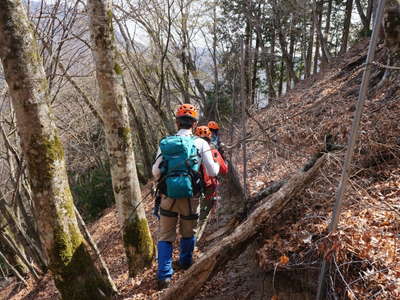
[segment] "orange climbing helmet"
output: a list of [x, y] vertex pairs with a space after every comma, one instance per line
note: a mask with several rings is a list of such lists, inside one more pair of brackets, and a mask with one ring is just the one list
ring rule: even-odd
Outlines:
[[195, 129], [195, 134], [200, 137], [205, 138], [211, 139], [211, 135], [212, 135], [210, 130], [209, 127], [205, 126], [200, 126]]
[[214, 130], [218, 130], [220, 129], [218, 123], [217, 123], [214, 121], [210, 121], [208, 124], [208, 128]]
[[197, 108], [190, 104], [183, 104], [178, 107], [178, 108], [175, 115], [177, 118], [182, 117], [189, 117], [197, 121], [198, 119], [199, 114]]

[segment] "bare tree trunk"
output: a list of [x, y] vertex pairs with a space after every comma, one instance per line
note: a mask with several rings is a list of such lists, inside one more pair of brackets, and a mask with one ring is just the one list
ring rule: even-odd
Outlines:
[[182, 50], [183, 77], [184, 89], [184, 98], [186, 103], [190, 103], [190, 94], [189, 89], [191, 88], [190, 79], [190, 75], [192, 75], [194, 83], [200, 95], [202, 102], [205, 103], [206, 101], [206, 90], [200, 80], [199, 75], [197, 68], [196, 63], [193, 58], [190, 47], [190, 36], [188, 27], [189, 9], [189, 4], [183, 1], [179, 4], [180, 6], [180, 11], [182, 16], [181, 20], [181, 24]]
[[295, 74], [293, 61], [292, 60], [287, 50], [287, 43], [281, 29], [278, 29], [278, 34], [281, 46], [282, 54], [286, 67], [287, 71], [291, 78], [296, 84], [298, 80], [298, 78], [296, 74]]
[[147, 141], [146, 132], [141, 120], [138, 115], [135, 107], [134, 104], [128, 95], [128, 91], [124, 78], [122, 78], [122, 81], [126, 96], [127, 96], [127, 103], [129, 108], [132, 113], [134, 121], [134, 123], [138, 131], [138, 137], [142, 151], [142, 155], [144, 164], [144, 169], [146, 180], [147, 180], [152, 177], [151, 171], [152, 165], [152, 161], [150, 148]]
[[372, 9], [372, 0], [368, 0], [368, 4], [367, 6], [366, 13], [364, 13], [363, 5], [360, 0], [355, 0], [355, 2], [357, 9], [359, 15], [363, 25], [362, 32], [364, 35], [368, 35], [370, 32], [370, 28]]
[[[169, 0], [167, 0], [167, 16], [168, 20], [167, 31], [167, 36], [165, 46], [163, 50], [162, 47], [162, 38], [161, 36], [159, 37], [160, 41], [160, 50], [161, 54], [160, 63], [160, 79], [159, 90], [157, 98], [157, 102], [161, 105], [165, 88], [165, 60], [168, 53], [171, 36], [171, 29], [172, 25], [171, 10], [172, 5]], [[129, 51], [129, 48], [127, 48], [127, 51]], [[124, 86], [126, 86], [125, 84], [124, 82]]]
[[[232, 81], [232, 90], [233, 96], [231, 108], [231, 116], [229, 132], [230, 141], [230, 145], [232, 146], [234, 138], [234, 129], [235, 115], [236, 111], [235, 108], [237, 107], [238, 99], [238, 90], [237, 86], [238, 86], [237, 80], [237, 76], [235, 75], [234, 74]], [[233, 147], [229, 147], [229, 160], [232, 161], [233, 151]], [[234, 65], [235, 63], [235, 70], [238, 66], [238, 61], [235, 57]]]
[[312, 56], [314, 44], [314, 38], [315, 26], [316, 26], [314, 17], [312, 19], [310, 31], [309, 41], [306, 58], [305, 65], [305, 78], [306, 78], [310, 77], [311, 73], [312, 65]]
[[366, 15], [368, 27], [368, 31], [370, 30], [370, 26], [372, 17], [373, 6], [374, 0], [368, 0], [367, 13]]
[[276, 31], [275, 28], [272, 28], [271, 39], [271, 52], [270, 54], [271, 56], [267, 63], [267, 69], [268, 67], [267, 74], [266, 74], [269, 79], [268, 80], [268, 84], [269, 98], [275, 98], [276, 96], [275, 83], [276, 78], [275, 63], [275, 43], [276, 45], [275, 38], [276, 34], [275, 36]]
[[210, 118], [214, 119], [218, 116], [219, 106], [219, 80], [217, 57], [217, 16], [216, 12], [217, 6], [217, 0], [215, 0], [213, 4], [213, 49], [212, 47], [213, 52], [212, 55], [214, 71], [214, 102], [211, 108], [210, 114]]
[[35, 39], [22, 3], [18, 0], [1, 0], [0, 5], [0, 55], [17, 119], [17, 125], [21, 141], [21, 146], [28, 165], [40, 237], [50, 263], [49, 267], [54, 275], [55, 283], [64, 299], [109, 299], [112, 294], [112, 289], [103, 278], [90, 256], [88, 246], [80, 233], [73, 208], [74, 204], [68, 182], [64, 158], [64, 151], [48, 103], [48, 87], [43, 67], [41, 63]]
[[[250, 55], [252, 47], [252, 31], [251, 24], [249, 16], [246, 22], [245, 36], [244, 45], [244, 63], [242, 59], [241, 63], [245, 66], [243, 72], [244, 70], [245, 86], [245, 95], [251, 95], [251, 80], [250, 82], [251, 75], [251, 71], [250, 73], [251, 68], [250, 65], [251, 59]], [[246, 96], [247, 106], [250, 105], [249, 100], [250, 98]]]
[[[276, 4], [276, 0], [272, 1], [272, 2], [274, 13], [274, 25], [277, 30], [279, 40], [281, 48], [282, 54], [286, 67], [289, 76], [288, 80], [289, 82], [289, 78], [293, 80], [295, 84], [298, 82], [298, 78], [294, 70], [294, 65], [293, 60], [292, 60], [288, 51], [288, 47], [286, 39], [286, 35], [283, 34], [282, 22], [281, 21], [282, 16], [277, 3]], [[290, 16], [291, 20], [291, 22], [293, 22], [293, 18], [294, 17]]]
[[190, 103], [190, 96], [189, 89], [190, 85], [189, 78], [190, 71], [189, 66], [190, 62], [189, 61], [189, 49], [188, 42], [187, 29], [188, 15], [186, 9], [187, 9], [182, 0], [179, 5], [180, 6], [181, 20], [181, 35], [182, 41], [181, 60], [182, 64], [183, 82], [184, 86], [183, 93], [183, 98], [185, 103]]
[[189, 51], [189, 53], [187, 59], [188, 60], [188, 64], [187, 68], [189, 69], [190, 73], [192, 76], [196, 87], [200, 95], [200, 97], [205, 104], [206, 101], [206, 90], [202, 83], [201, 82], [199, 77], [198, 74], [199, 73], [197, 69], [196, 64], [192, 57], [192, 56]]
[[327, 60], [326, 53], [324, 53], [324, 49], [322, 48], [323, 44], [323, 38], [321, 29], [322, 25], [322, 18], [323, 2], [322, 0], [317, 3], [316, 0], [313, 0], [313, 12], [312, 10], [313, 21], [315, 25], [316, 37], [315, 50], [314, 59], [314, 63], [313, 74], [317, 74], [320, 68], [319, 60], [320, 61], [321, 60], [320, 49], [320, 47], [323, 53], [322, 56], [322, 62], [327, 64]]
[[[320, 59], [320, 40], [318, 34], [316, 37], [315, 47], [314, 60], [313, 70], [313, 74], [317, 74], [319, 70], [318, 68], [318, 64]], [[318, 23], [316, 29], [318, 30]]]
[[112, 21], [112, 0], [88, 0], [88, 7], [90, 18], [90, 26], [93, 45], [92, 51], [96, 64], [97, 79], [100, 91], [100, 106], [105, 129], [107, 147], [110, 160], [113, 188], [117, 206], [120, 222], [123, 227], [123, 238], [125, 250], [127, 256], [130, 276], [134, 276], [145, 267], [150, 265], [154, 256], [154, 248], [143, 206], [141, 202], [141, 194], [134, 157], [131, 129], [129, 123], [128, 108], [122, 85], [122, 70], [117, 62]]
[[261, 38], [259, 33], [257, 32], [256, 38], [256, 42], [254, 51], [253, 66], [252, 82], [251, 87], [252, 85], [251, 96], [251, 104], [254, 104], [255, 98], [256, 89], [257, 77], [258, 65], [259, 55], [259, 51]]
[[278, 95], [281, 96], [283, 91], [284, 72], [284, 60], [282, 57], [280, 65], [280, 73], [278, 89]]
[[[295, 27], [294, 21], [294, 17], [292, 14], [290, 24], [289, 43], [289, 56], [291, 61], [293, 62], [294, 60], [294, 49], [295, 41], [296, 37], [294, 33], [294, 25]], [[295, 81], [295, 78], [292, 78], [291, 77], [289, 72], [289, 74], [287, 84], [287, 90], [289, 91], [292, 87], [292, 79]]]
[[244, 48], [243, 40], [241, 40], [241, 44], [240, 75], [241, 73], [240, 82], [240, 86], [241, 110], [241, 120], [242, 132], [242, 136], [243, 142], [242, 140], [243, 162], [243, 192], [246, 197], [247, 190], [247, 166], [246, 139], [245, 141], [246, 133], [246, 110], [247, 104], [248, 94], [246, 94], [245, 83], [246, 80], [245, 75], [245, 69], [246, 67], [245, 62], [245, 58], [246, 52]]
[[[388, 51], [388, 59], [389, 65], [397, 66], [400, 65], [400, 38], [399, 34], [400, 22], [400, 2], [394, 2], [386, 1], [385, 4], [384, 17], [382, 23], [382, 28], [384, 40], [384, 44]], [[398, 72], [388, 69], [385, 72], [385, 78], [391, 82], [396, 83], [398, 79], [397, 78]]]
[[369, 24], [367, 24], [367, 18], [363, 10], [363, 8], [360, 0], [355, 0], [356, 7], [362, 23], [363, 25], [363, 32], [365, 28], [366, 29], [369, 29]]
[[324, 4], [323, 0], [318, 1], [318, 3], [314, 0], [313, 5], [314, 9], [313, 10], [313, 16], [315, 20], [316, 18], [317, 30], [317, 34], [321, 50], [322, 55], [321, 56], [321, 69], [325, 68], [325, 67], [328, 63], [330, 59], [330, 55], [327, 48], [326, 37], [325, 38], [322, 32], [322, 24], [323, 8], [323, 4]]
[[347, 0], [346, 3], [346, 7], [345, 18], [343, 28], [343, 33], [340, 50], [339, 51], [339, 55], [344, 54], [347, 50], [349, 34], [350, 31], [351, 19], [353, 4], [353, 0]]
[[326, 50], [329, 54], [330, 47], [329, 49], [329, 35], [331, 19], [332, 10], [332, 6], [333, 0], [328, 0], [328, 5], [326, 13], [326, 20], [324, 30], [324, 38], [326, 45]]

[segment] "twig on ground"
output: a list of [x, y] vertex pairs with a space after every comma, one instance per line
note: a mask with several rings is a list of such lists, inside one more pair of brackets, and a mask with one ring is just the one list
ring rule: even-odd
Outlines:
[[387, 201], [383, 200], [380, 201], [382, 202], [390, 208], [391, 208], [392, 211], [396, 213], [396, 214], [400, 216], [400, 214], [399, 210], [398, 210], [389, 203]]
[[381, 63], [374, 61], [370, 63], [372, 64], [370, 65], [376, 66], [382, 68], [393, 70], [400, 70], [400, 67], [385, 65]]
[[343, 274], [342, 274], [338, 265], [337, 264], [335, 256], [333, 256], [333, 260], [337, 270], [343, 282], [346, 286], [347, 290], [352, 294], [353, 298], [357, 300], [358, 299], [355, 294], [354, 292], [351, 288], [347, 282], [344, 278]]
[[371, 273], [368, 273], [368, 274], [364, 276], [360, 276], [360, 278], [358, 278], [355, 280], [349, 283], [349, 285], [352, 285], [362, 280], [365, 280], [366, 277], [369, 277], [373, 275], [378, 273], [383, 272], [389, 269], [389, 267], [388, 267], [381, 269]]
[[272, 282], [273, 294], [275, 294], [275, 277], [277, 268], [279, 264], [280, 263], [276, 263], [274, 269]]

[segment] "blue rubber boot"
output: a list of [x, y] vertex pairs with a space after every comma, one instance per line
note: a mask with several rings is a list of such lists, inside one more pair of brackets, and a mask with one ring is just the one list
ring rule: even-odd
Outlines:
[[157, 276], [159, 288], [162, 289], [168, 287], [170, 281], [173, 273], [172, 262], [172, 243], [167, 241], [159, 241], [157, 245], [158, 251], [158, 265]]
[[187, 269], [192, 265], [192, 254], [194, 249], [195, 243], [196, 240], [194, 236], [193, 237], [187, 238], [181, 238], [180, 241], [180, 253], [179, 264], [181, 268], [186, 270]]

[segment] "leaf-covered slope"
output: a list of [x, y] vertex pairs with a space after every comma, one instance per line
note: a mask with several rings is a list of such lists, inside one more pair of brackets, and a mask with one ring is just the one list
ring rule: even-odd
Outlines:
[[[297, 201], [295, 206], [287, 209], [280, 219], [271, 224], [265, 234], [263, 245], [258, 252], [259, 265], [266, 270], [273, 270], [280, 257], [289, 256], [289, 263], [278, 268], [285, 271], [306, 268], [318, 268], [319, 259], [324, 255], [328, 257], [332, 265], [330, 274], [334, 292], [339, 298], [355, 294], [359, 300], [372, 295], [380, 299], [394, 299], [400, 297], [400, 255], [398, 246], [400, 213], [400, 159], [400, 124], [398, 120], [400, 113], [400, 74], [392, 74], [390, 81], [382, 81], [385, 69], [374, 66], [369, 87], [369, 93], [361, 123], [359, 142], [356, 149], [348, 188], [338, 230], [332, 237], [326, 239], [327, 227], [330, 221], [336, 189], [338, 184], [364, 67], [368, 44], [367, 40], [354, 46], [344, 57], [333, 62], [330, 68], [316, 77], [303, 82], [292, 91], [267, 108], [250, 112], [248, 126], [251, 135], [247, 142], [249, 194], [253, 195], [276, 181], [286, 178], [296, 169], [301, 167], [314, 153], [326, 149], [335, 151], [330, 152], [327, 165], [313, 184]], [[380, 44], [376, 60], [384, 65], [386, 61], [386, 50]], [[241, 151], [237, 151], [234, 159], [241, 174]]]

